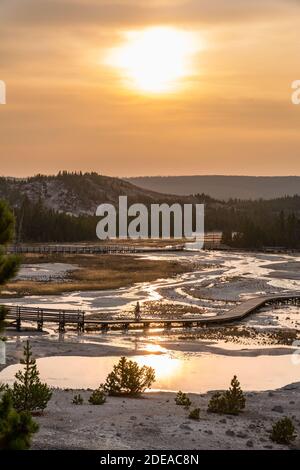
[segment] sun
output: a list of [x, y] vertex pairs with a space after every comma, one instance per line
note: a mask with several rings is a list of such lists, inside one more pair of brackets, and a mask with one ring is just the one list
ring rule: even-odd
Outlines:
[[153, 27], [142, 30], [126, 32], [124, 43], [118, 47], [110, 50], [107, 59], [107, 63], [120, 71], [122, 78], [131, 87], [142, 92], [149, 93], [164, 93], [171, 92], [178, 88], [183, 78], [189, 75], [192, 70], [192, 58], [196, 50], [196, 42], [192, 33], [169, 27]]

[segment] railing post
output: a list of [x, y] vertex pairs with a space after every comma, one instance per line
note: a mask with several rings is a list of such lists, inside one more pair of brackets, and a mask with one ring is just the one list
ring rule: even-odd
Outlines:
[[37, 325], [38, 331], [42, 331], [43, 329], [43, 310], [40, 310], [40, 308], [38, 308], [37, 317]]
[[77, 331], [85, 332], [84, 331], [84, 312], [82, 312], [79, 310], [78, 309], [77, 320]]
[[64, 311], [59, 313], [59, 332], [64, 333], [65, 331], [65, 313]]
[[17, 308], [16, 326], [17, 331], [20, 331], [21, 329], [21, 308], [19, 305]]
[[82, 315], [82, 322], [81, 329], [82, 327], [82, 332], [84, 332], [85, 328], [85, 313], [83, 310]]
[[77, 326], [76, 324], [77, 328], [77, 331], [79, 332], [81, 331], [81, 327], [80, 323], [81, 325], [80, 316], [80, 312], [78, 309], [77, 316]]

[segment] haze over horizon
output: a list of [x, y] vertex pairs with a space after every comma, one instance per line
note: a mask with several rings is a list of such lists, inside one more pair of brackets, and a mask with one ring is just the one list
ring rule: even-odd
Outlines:
[[186, 178], [190, 177], [194, 178], [199, 177], [221, 177], [228, 178], [232, 177], [239, 178], [285, 178], [300, 178], [300, 170], [298, 174], [272, 174], [274, 175], [266, 174], [244, 174], [236, 173], [238, 174], [230, 173], [224, 174], [218, 173], [204, 173], [186, 174], [182, 173], [178, 174], [174, 174], [168, 173], [164, 174], [152, 173], [154, 174], [121, 175], [104, 173], [90, 168], [88, 169], [72, 168], [68, 170], [59, 168], [57, 171], [53, 171], [43, 172], [37, 170], [33, 174], [25, 173], [22, 175], [16, 175], [9, 173], [6, 174], [2, 172], [0, 173], [0, 177], [9, 178], [30, 178], [34, 177], [38, 175], [49, 176], [56, 176], [59, 172], [63, 171], [79, 173], [86, 173], [95, 172], [100, 175], [128, 180], [135, 179], [143, 178], [147, 179], [156, 178], [179, 178], [181, 177]]
[[294, 0], [274, 0], [245, 2], [241, 0], [216, 1], [194, 0], [108, 0], [42, 0], [2, 0], [0, 7], [1, 42], [0, 47], [0, 77], [7, 85], [7, 105], [0, 105], [0, 132], [1, 174], [22, 177], [39, 173], [54, 174], [62, 169], [92, 171], [111, 176], [126, 177], [157, 175], [230, 175], [269, 176], [300, 175], [300, 107], [291, 104], [291, 83], [299, 77], [298, 59], [299, 55], [300, 3]]
[[[297, 196], [300, 196], [300, 176], [267, 176], [213, 175], [145, 176], [116, 179], [112, 176], [112, 182], [108, 176], [87, 172], [77, 171], [76, 174], [69, 172], [67, 180], [74, 181], [81, 187], [86, 187], [87, 193], [90, 182], [90, 177], [95, 178], [99, 186], [108, 185], [114, 190], [122, 187], [122, 183], [130, 183], [134, 185], [136, 189], [126, 186], [129, 194], [130, 192], [142, 194], [140, 190], [144, 190], [154, 192], [158, 195], [164, 194], [168, 196], [176, 195], [181, 196], [189, 196], [203, 193], [215, 199], [226, 201], [230, 199], [256, 200], [261, 199], [273, 199]], [[19, 183], [23, 182], [29, 189], [31, 185], [40, 184], [43, 180], [45, 184], [54, 184], [55, 187], [54, 181], [59, 182], [65, 180], [64, 171], [57, 175], [49, 175], [50, 179], [45, 175], [37, 175], [43, 178], [25, 177], [0, 177], [0, 194], [2, 186], [2, 196], [6, 198], [7, 183]], [[102, 186], [102, 192], [106, 193], [106, 197], [111, 198]], [[38, 191], [36, 186], [34, 191]]]

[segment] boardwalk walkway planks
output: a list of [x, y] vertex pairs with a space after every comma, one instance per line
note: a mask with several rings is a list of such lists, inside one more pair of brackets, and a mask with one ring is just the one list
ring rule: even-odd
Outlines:
[[300, 294], [296, 295], [285, 294], [281, 295], [266, 295], [247, 300], [239, 304], [228, 311], [217, 316], [209, 317], [202, 316], [198, 317], [168, 319], [148, 318], [137, 321], [133, 318], [104, 320], [100, 319], [90, 319], [83, 311], [55, 309], [5, 305], [7, 312], [6, 318], [8, 325], [13, 326], [20, 330], [23, 322], [35, 323], [38, 330], [42, 330], [44, 323], [57, 324], [60, 332], [64, 332], [67, 326], [74, 326], [79, 331], [83, 331], [88, 328], [105, 331], [112, 329], [121, 329], [126, 330], [130, 328], [140, 328], [147, 329], [152, 327], [156, 327], [161, 325], [166, 328], [191, 327], [203, 327], [211, 325], [220, 325], [226, 323], [230, 323], [242, 320], [251, 314], [257, 312], [262, 308], [268, 306], [285, 304], [296, 305], [300, 305]]

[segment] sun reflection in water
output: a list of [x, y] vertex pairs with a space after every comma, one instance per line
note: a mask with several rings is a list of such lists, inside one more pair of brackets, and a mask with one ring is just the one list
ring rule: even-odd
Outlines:
[[166, 353], [167, 351], [167, 349], [157, 344], [147, 344], [145, 348], [144, 349], [145, 351], [153, 354], [158, 353]]
[[[154, 368], [155, 372], [156, 381], [160, 381], [167, 385], [168, 380], [174, 379], [174, 376], [179, 375], [182, 371], [183, 365], [183, 361], [172, 357], [168, 354], [156, 355], [150, 354], [152, 355], [141, 357], [136, 357], [135, 359], [137, 363], [141, 366], [145, 365]], [[155, 389], [155, 383], [154, 386]]]

